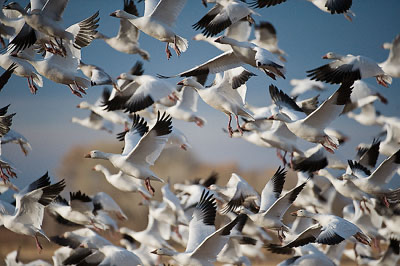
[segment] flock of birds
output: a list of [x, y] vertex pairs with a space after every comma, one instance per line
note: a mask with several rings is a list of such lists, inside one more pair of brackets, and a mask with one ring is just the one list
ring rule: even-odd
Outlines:
[[[265, 80], [285, 78], [285, 52], [279, 48], [274, 27], [268, 22], [255, 23], [256, 10], [285, 2], [285, 0], [255, 0], [250, 3], [237, 0], [202, 0], [204, 5], [216, 3], [192, 28], [203, 32], [192, 39], [209, 43], [222, 50], [221, 54], [193, 68], [171, 76], [144, 74], [143, 64], [139, 62], [128, 71], [114, 79], [101, 68], [81, 61], [81, 51], [95, 39], [100, 39], [119, 52], [138, 55], [149, 61], [150, 54], [139, 47], [139, 31], [167, 44], [165, 50], [168, 60], [172, 55], [170, 46], [178, 56], [188, 49], [188, 40], [174, 33], [174, 22], [187, 2], [183, 0], [145, 0], [144, 16], [139, 16], [134, 0], [125, 0], [123, 9], [109, 14], [121, 20], [118, 35], [110, 38], [96, 30], [100, 19], [98, 12], [67, 28], [62, 25], [62, 14], [69, 0], [32, 0], [26, 8], [15, 2], [1, 3], [0, 18], [1, 41], [6, 50], [0, 55], [0, 66], [6, 70], [0, 77], [0, 91], [13, 74], [27, 79], [30, 92], [34, 94], [43, 84], [43, 77], [68, 86], [74, 95], [82, 97], [90, 86], [111, 85], [112, 91], [105, 89], [101, 98], [94, 104], [84, 101], [76, 107], [90, 110], [90, 116], [84, 119], [73, 118], [73, 122], [92, 129], [113, 132], [114, 125], [121, 125], [125, 130], [116, 137], [125, 144], [122, 153], [109, 153], [97, 150], [90, 151], [85, 158], [108, 160], [118, 171], [115, 175], [99, 163], [92, 169], [103, 174], [110, 185], [123, 192], [139, 193], [149, 211], [147, 228], [139, 232], [119, 227], [113, 216], [123, 220], [129, 219], [114, 200], [104, 192], [88, 195], [81, 191], [69, 192], [69, 200], [61, 196], [68, 183], [64, 180], [51, 184], [48, 172], [20, 191], [10, 180], [17, 177], [15, 166], [0, 153], [0, 191], [15, 190], [13, 204], [0, 200], [0, 224], [13, 232], [34, 237], [39, 254], [42, 249], [38, 236], [62, 246], [54, 252], [53, 265], [159, 265], [163, 256], [171, 257], [170, 263], [180, 265], [213, 265], [215, 261], [228, 265], [251, 265], [251, 261], [269, 261], [263, 250], [292, 256], [278, 265], [339, 265], [343, 254], [362, 265], [396, 265], [400, 257], [400, 187], [392, 186], [390, 182], [399, 173], [400, 157], [400, 118], [377, 113], [374, 106], [377, 100], [387, 104], [387, 99], [361, 79], [375, 77], [378, 84], [388, 87], [394, 78], [400, 78], [400, 35], [383, 46], [390, 50], [389, 58], [380, 64], [365, 56], [341, 55], [329, 52], [322, 58], [331, 59], [330, 63], [308, 71], [308, 79], [290, 81], [294, 87], [290, 96], [271, 83], [269, 90], [273, 105], [256, 108], [246, 102], [246, 82], [256, 74], [265, 73]], [[217, 175], [192, 182], [172, 184], [159, 177], [150, 169], [165, 148], [171, 146], [187, 150], [191, 147], [185, 135], [173, 125], [173, 119], [192, 122], [201, 128], [207, 121], [197, 113], [198, 96], [206, 103], [229, 117], [226, 133], [230, 138], [241, 138], [258, 146], [276, 149], [282, 163], [260, 193], [243, 178], [234, 172], [226, 185], [216, 185]], [[348, 137], [328, 126], [341, 115], [345, 115], [366, 126], [379, 125], [385, 130], [386, 139], [358, 145], [356, 158], [340, 158], [335, 152]], [[11, 128], [14, 113], [8, 113], [9, 105], [0, 109], [0, 144], [17, 143], [26, 156], [31, 148], [26, 138]], [[349, 21], [354, 14], [350, 9], [353, 0], [308, 0], [324, 11], [333, 14], [343, 14]], [[58, 223], [81, 227], [58, 236], [48, 237], [41, 227], [45, 209]], [[324, 83], [337, 84], [338, 89], [320, 104], [317, 96], [300, 101], [301, 95], [308, 91], [321, 91], [327, 89]], [[105, 230], [118, 231], [123, 237], [117, 246], [97, 233]], [[298, 175], [298, 185], [287, 191], [283, 190], [287, 174], [288, 168]], [[162, 201], [153, 200], [155, 191], [150, 181], [166, 183], [161, 189]], [[24, 265], [18, 258], [18, 250], [6, 256], [6, 265]], [[283, 217], [293, 204], [300, 209], [290, 214], [297, 218], [289, 225]], [[212, 85], [204, 85], [209, 74], [216, 74]], [[166, 80], [172, 77], [183, 77], [175, 86]], [[51, 265], [39, 259], [28, 265]], [[217, 230], [215, 223], [218, 213], [223, 223]], [[256, 39], [249, 40], [253, 23]], [[380, 153], [387, 157], [376, 167]], [[236, 123], [235, 131], [231, 125], [232, 115]], [[349, 243], [353, 243], [353, 249], [346, 249]]]

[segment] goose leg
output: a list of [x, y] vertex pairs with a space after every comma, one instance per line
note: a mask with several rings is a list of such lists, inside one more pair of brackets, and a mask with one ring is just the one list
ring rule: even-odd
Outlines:
[[172, 55], [169, 49], [169, 46], [168, 48], [169, 43], [167, 41], [165, 50], [167, 57], [168, 61]]
[[77, 81], [74, 81], [75, 86], [76, 86], [81, 93], [86, 94], [86, 91], [75, 82]]
[[144, 199], [148, 201], [149, 200], [151, 199], [147, 197], [143, 192], [139, 191], [139, 193]]
[[149, 177], [148, 176], [145, 180], [145, 185], [147, 189], [152, 195], [153, 196], [154, 196], [155, 190], [152, 186], [151, 186]]
[[364, 202], [365, 209], [369, 212], [367, 213], [371, 213], [371, 211], [367, 205], [366, 204], [366, 200], [365, 199], [361, 200]]
[[30, 77], [27, 77], [28, 85], [29, 88], [31, 93], [34, 94], [35, 94], [30, 81]]
[[[37, 94], [35, 93], [39, 90], [38, 89], [35, 84], [33, 80], [33, 79], [32, 75], [30, 78], [31, 80], [31, 85], [33, 90], [33, 94]], [[29, 81], [29, 76], [28, 79]]]
[[233, 131], [231, 125], [231, 121], [232, 119], [231, 114], [229, 114], [228, 129], [227, 127], [230, 136], [232, 139]]
[[73, 94], [81, 98], [82, 98], [82, 95], [71, 86], [71, 84], [68, 84], [68, 86]]
[[40, 254], [43, 248], [38, 239], [36, 235], [33, 237], [35, 238], [36, 246], [38, 250], [39, 255]]
[[294, 154], [292, 151], [290, 155], [290, 160], [289, 165], [290, 163], [290, 168], [293, 169], [294, 168], [293, 161]]
[[236, 122], [237, 126], [237, 128], [242, 136], [243, 136], [243, 132], [239, 124], [238, 117], [238, 115], [235, 115]]
[[177, 46], [177, 37], [175, 34], [174, 39], [174, 49], [176, 53], [178, 56], [178, 58], [181, 54], [181, 53], [178, 47]]
[[363, 203], [362, 199], [359, 203], [359, 206], [362, 212], [364, 213], [365, 211], [363, 207], [362, 206], [362, 201]]
[[177, 235], [181, 240], [182, 238], [182, 236], [179, 231], [179, 227], [177, 226], [172, 227], [175, 228], [173, 230]]
[[202, 127], [204, 124], [203, 120], [198, 117], [194, 117], [194, 120], [197, 126]]
[[185, 144], [181, 144], [183, 145], [179, 145], [181, 146], [179, 147], [185, 151], [187, 150], [187, 146]]

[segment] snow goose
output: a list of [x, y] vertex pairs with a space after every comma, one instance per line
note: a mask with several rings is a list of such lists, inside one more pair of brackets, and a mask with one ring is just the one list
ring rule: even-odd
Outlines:
[[12, 143], [17, 144], [19, 145], [21, 150], [24, 154], [26, 157], [31, 149], [32, 151], [32, 148], [28, 140], [23, 135], [18, 132], [14, 131], [15, 130], [10, 129], [8, 133], [3, 136], [0, 140], [0, 143], [3, 144]]
[[248, 64], [261, 70], [275, 80], [275, 74], [285, 79], [284, 74], [285, 70], [283, 64], [272, 54], [268, 51], [251, 43], [245, 42], [241, 42], [225, 36], [221, 36], [216, 39], [215, 42], [230, 45], [232, 49], [217, 56], [198, 66], [173, 76], [168, 76], [158, 75], [162, 78], [181, 77], [186, 77], [204, 75], [211, 73], [216, 73], [237, 67], [238, 67], [244, 64]]
[[85, 89], [91, 86], [90, 80], [84, 78], [79, 75], [78, 70], [79, 62], [81, 58], [81, 50], [76, 48], [67, 42], [64, 47], [66, 51], [66, 56], [61, 56], [57, 54], [46, 54], [43, 60], [31, 59], [26, 59], [35, 69], [38, 73], [51, 80], [57, 83], [64, 84], [68, 86], [73, 94], [79, 97], [82, 97], [81, 93], [86, 94]]
[[8, 114], [7, 116], [8, 109], [10, 105], [9, 103], [7, 106], [1, 108], [0, 111], [0, 138], [3, 138], [10, 130], [11, 124], [12, 126], [12, 122], [13, 116], [17, 113]]
[[96, 248], [109, 245], [113, 244], [110, 241], [96, 233], [92, 230], [88, 228], [82, 228], [72, 231], [68, 231], [62, 234], [62, 235], [50, 237], [51, 241], [55, 243], [62, 246], [66, 246], [74, 249], [78, 247], [83, 244], [90, 248]]
[[166, 109], [166, 112], [171, 115], [172, 118], [189, 122], [194, 122], [197, 126], [202, 127], [206, 122], [205, 118], [196, 115], [197, 109], [197, 103], [199, 95], [194, 88], [187, 86], [183, 86], [180, 93], [177, 97], [180, 99], [176, 103], [176, 104]]
[[398, 169], [400, 164], [400, 149], [383, 161], [372, 173], [365, 167], [358, 163], [349, 160], [349, 168], [347, 172], [342, 176], [344, 180], [349, 180], [353, 182], [358, 188], [365, 192], [372, 194], [382, 193], [390, 191], [386, 188], [382, 187], [394, 176]]
[[161, 153], [167, 141], [172, 129], [171, 117], [165, 113], [161, 116], [158, 112], [157, 121], [153, 127], [149, 130], [147, 123], [143, 118], [135, 114], [133, 117], [133, 122], [131, 130], [125, 134], [125, 145], [122, 154], [107, 153], [95, 150], [86, 155], [85, 158], [102, 159], [109, 160], [116, 168], [133, 177], [145, 180], [146, 188], [154, 194], [154, 188], [151, 187], [150, 180], [153, 180], [163, 182], [163, 180], [150, 170], [149, 166], [153, 165]]
[[167, 241], [163, 239], [159, 230], [159, 223], [149, 212], [148, 219], [148, 223], [146, 229], [142, 231], [137, 232], [125, 227], [120, 228], [119, 231], [122, 234], [129, 235], [133, 239], [141, 243], [141, 245], [146, 246], [150, 248], [161, 248], [165, 247], [169, 249], [174, 250], [174, 249]]
[[32, 94], [35, 94], [38, 89], [37, 89], [36, 85], [42, 88], [43, 84], [42, 76], [36, 72], [34, 67], [25, 60], [12, 55], [8, 52], [0, 55], [0, 66], [5, 69], [10, 69], [14, 65], [15, 67], [12, 73], [18, 76], [27, 78], [28, 82], [28, 86]]
[[326, 150], [332, 153], [338, 146], [338, 141], [332, 137], [327, 135], [324, 130], [332, 121], [340, 115], [343, 110], [345, 104], [349, 101], [352, 89], [353, 81], [347, 81], [341, 85], [339, 89], [335, 92], [313, 112], [305, 118], [294, 121], [287, 115], [283, 113], [278, 113], [270, 117], [270, 119], [275, 120], [283, 121], [289, 130], [298, 137], [302, 138], [310, 142], [322, 144]]
[[108, 121], [107, 121], [100, 115], [99, 115], [93, 111], [90, 111], [90, 116], [82, 119], [77, 117], [72, 117], [71, 121], [82, 126], [95, 130], [103, 130], [109, 133], [112, 133], [113, 129], [113, 124]]
[[106, 212], [115, 214], [119, 220], [127, 220], [128, 218], [117, 203], [113, 200], [113, 198], [106, 193], [104, 192], [99, 192], [92, 196], [91, 197], [94, 205], [100, 205], [100, 209]]
[[277, 173], [266, 185], [263, 190], [261, 198], [261, 205], [259, 210], [257, 213], [253, 213], [245, 208], [240, 211], [244, 212], [257, 226], [264, 227], [271, 229], [277, 230], [279, 239], [282, 241], [285, 238], [284, 231], [289, 231], [289, 229], [282, 221], [283, 216], [289, 208], [306, 185], [307, 181], [289, 191], [284, 195], [280, 197], [280, 193], [283, 187], [286, 172]]
[[60, 196], [57, 197], [48, 208], [51, 214], [59, 223], [69, 225], [77, 225], [92, 226], [96, 229], [105, 229], [106, 225], [97, 219], [96, 218], [95, 212], [101, 209], [100, 205], [95, 206], [92, 199], [87, 195], [78, 190], [77, 192], [70, 192], [70, 198], [69, 202], [65, 199]]
[[143, 110], [151, 105], [156, 102], [160, 101], [162, 98], [167, 97], [171, 98], [176, 103], [176, 96], [174, 92], [176, 88], [175, 86], [169, 83], [164, 80], [157, 79], [156, 77], [149, 75], [132, 75], [128, 73], [122, 73], [116, 78], [130, 82], [135, 83], [138, 85], [133, 94], [122, 98], [121, 101], [125, 101], [123, 104], [125, 110], [129, 112], [137, 112]]
[[327, 88], [326, 87], [323, 82], [307, 79], [291, 79], [290, 82], [291, 85], [294, 86], [290, 94], [292, 97], [296, 97], [310, 90], [321, 91], [325, 90]]
[[100, 164], [98, 164], [93, 167], [94, 172], [95, 171], [102, 172], [104, 175], [107, 181], [116, 188], [121, 191], [128, 192], [137, 192], [142, 195], [143, 198], [148, 199], [152, 197], [143, 185], [143, 181], [139, 179], [132, 178], [132, 177], [120, 171], [116, 174], [111, 174], [107, 168]]
[[225, 198], [229, 198], [227, 204], [222, 208], [221, 213], [225, 214], [231, 211], [235, 211], [237, 209], [247, 200], [253, 200], [258, 201], [257, 204], [259, 204], [260, 199], [258, 194], [250, 184], [246, 180], [235, 173], [232, 173], [231, 177], [225, 187], [219, 187], [214, 184], [208, 187], [209, 189], [223, 195]]
[[[118, 51], [129, 54], [138, 54], [145, 60], [150, 61], [150, 54], [144, 50], [139, 47], [139, 29], [126, 19], [124, 18], [120, 18], [120, 25], [118, 35], [110, 38], [99, 32], [97, 32], [94, 38], [104, 40], [109, 46]], [[123, 10], [132, 15], [139, 16], [133, 0], [124, 0], [124, 6]]]
[[320, 67], [307, 71], [308, 75], [307, 76], [312, 80], [323, 81], [332, 84], [337, 84], [342, 83], [346, 80], [357, 80], [370, 77], [376, 77], [377, 83], [385, 87], [392, 83], [392, 78], [382, 70], [382, 69], [376, 62], [369, 58], [361, 55], [356, 56], [349, 54], [345, 56], [331, 52], [329, 52], [321, 58], [326, 59], [333, 59], [334, 61]]
[[325, 244], [337, 244], [353, 236], [356, 240], [366, 245], [370, 245], [371, 239], [366, 235], [354, 224], [340, 217], [334, 215], [328, 214], [319, 214], [313, 213], [302, 209], [295, 212], [291, 213], [293, 216], [302, 217], [307, 217], [317, 221], [320, 226], [322, 226], [322, 231], [319, 235], [320, 243]]
[[[251, 28], [247, 19], [245, 18], [236, 22], [231, 25], [225, 30], [224, 35], [230, 38], [234, 39], [238, 41], [248, 41], [251, 32]], [[224, 52], [230, 51], [231, 49], [230, 45], [218, 43], [214, 41], [218, 38], [216, 37], [206, 37], [205, 35], [201, 34], [197, 34], [191, 39], [198, 41], [204, 41], [214, 46], [218, 49]]]
[[47, 173], [40, 178], [30, 184], [15, 195], [16, 203], [16, 208], [14, 214], [10, 214], [2, 211], [0, 211], [0, 218], [3, 222], [3, 225], [8, 229], [16, 233], [33, 236], [35, 239], [37, 248], [40, 251], [42, 247], [38, 240], [37, 236], [41, 235], [50, 241], [41, 228], [44, 212], [44, 208], [52, 202], [65, 187], [65, 183], [63, 179], [57, 183], [50, 185], [50, 179]]
[[[32, 27], [28, 32], [29, 36], [35, 40], [43, 41], [42, 45], [45, 50], [65, 56], [68, 54], [63, 45], [63, 39], [70, 43], [67, 45], [73, 45], [79, 49], [88, 45], [94, 39], [95, 29], [99, 26], [97, 25], [99, 12], [97, 12], [92, 16], [65, 29], [61, 22], [62, 20], [62, 15], [67, 4], [68, 0], [59, 1], [49, 0], [44, 3], [40, 1], [35, 1], [36, 4], [41, 3], [37, 6], [32, 8], [32, 12], [28, 13], [24, 8], [14, 1], [3, 8], [19, 11], [24, 19], [25, 23]], [[22, 35], [20, 38], [22, 43], [15, 43], [15, 47], [14, 51], [18, 51], [22, 48], [27, 47]], [[45, 43], [49, 43], [51, 48], [49, 50]], [[56, 44], [52, 42], [51, 38], [55, 38]], [[29, 43], [33, 44], [34, 42]]]
[[18, 266], [22, 265], [37, 266], [51, 266], [52, 264], [40, 259], [32, 261], [26, 264], [21, 261], [19, 255], [20, 251], [20, 247], [18, 250], [15, 250], [7, 254], [4, 260], [7, 266]]
[[92, 86], [103, 85], [112, 85], [114, 89], [119, 90], [119, 89], [115, 80], [101, 68], [97, 66], [83, 63], [80, 59], [79, 64], [79, 68], [85, 76], [89, 78], [91, 80], [91, 84]]
[[213, 265], [216, 259], [218, 254], [229, 240], [231, 231], [238, 222], [244, 218], [244, 216], [240, 215], [235, 219], [226, 225], [217, 230], [215, 228], [216, 203], [214, 197], [204, 190], [202, 194], [199, 202], [196, 206], [192, 219], [189, 224], [189, 240], [185, 252], [180, 253], [175, 251], [163, 248], [156, 249], [152, 252], [153, 254], [170, 256], [181, 265], [194, 265], [198, 266], [203, 265]]
[[165, 48], [168, 60], [172, 55], [168, 47], [170, 45], [175, 51], [178, 56], [187, 50], [188, 46], [187, 40], [182, 37], [175, 34], [172, 28], [174, 25], [179, 14], [186, 3], [186, 0], [160, 0], [158, 3], [152, 0], [150, 1], [145, 1], [145, 9], [143, 17], [138, 17], [122, 10], [118, 10], [110, 14], [110, 16], [126, 19], [144, 33], [162, 42], [166, 42], [166, 50]]
[[179, 85], [188, 86], [195, 88], [202, 100], [212, 107], [225, 113], [229, 118], [228, 127], [228, 131], [231, 137], [233, 133], [231, 125], [231, 114], [235, 115], [237, 129], [242, 133], [239, 123], [238, 118], [239, 115], [254, 120], [250, 113], [244, 109], [246, 91], [247, 89], [245, 84], [248, 79], [255, 75], [241, 67], [225, 71], [222, 79], [220, 75], [216, 75], [215, 84], [208, 88], [205, 88], [199, 83], [192, 78], [186, 78], [177, 84]]
[[249, 8], [243, 3], [236, 0], [224, 0], [220, 1], [217, 1], [214, 7], [204, 16], [196, 23], [192, 25], [193, 29], [198, 30], [202, 30], [202, 33], [207, 37], [211, 37], [216, 35], [233, 24], [239, 21], [244, 18], [250, 23], [254, 23], [254, 19], [250, 16], [253, 14], [257, 14], [253, 10]]
[[[352, 0], [306, 0], [308, 1], [315, 5], [316, 7], [325, 12], [333, 14], [338, 14], [343, 13], [346, 19], [347, 19], [352, 22], [352, 19], [350, 15], [355, 16], [355, 14], [349, 9], [352, 5]], [[249, 4], [253, 7], [261, 8], [266, 7], [274, 6], [281, 3], [286, 2], [286, 0], [254, 0]]]
[[116, 124], [124, 125], [126, 129], [130, 123], [131, 120], [128, 115], [122, 112], [118, 111], [108, 111], [103, 109], [102, 103], [108, 100], [110, 96], [110, 92], [106, 89], [104, 89], [103, 92], [102, 96], [93, 104], [91, 104], [85, 101], [81, 102], [77, 105], [77, 108], [84, 109], [88, 109], [100, 116], [104, 119]]
[[277, 55], [282, 62], [286, 62], [286, 59], [284, 58], [285, 52], [278, 47], [277, 33], [275, 27], [269, 22], [265, 21], [261, 21], [260, 23], [255, 25], [254, 28], [255, 39], [250, 41], [252, 43], [262, 48], [267, 50], [276, 55]]
[[112, 245], [108, 245], [97, 248], [80, 247], [71, 252], [70, 256], [63, 261], [63, 265], [82, 265], [86, 264], [105, 265], [119, 265], [123, 266], [136, 265], [143, 265], [143, 264], [139, 257], [132, 252], [127, 250], [123, 248]]
[[389, 75], [393, 77], [395, 77], [399, 78], [400, 76], [400, 35], [397, 35], [394, 39], [391, 44], [388, 45], [384, 45], [384, 49], [386, 47], [390, 50], [388, 58], [383, 62], [379, 64], [383, 71]]

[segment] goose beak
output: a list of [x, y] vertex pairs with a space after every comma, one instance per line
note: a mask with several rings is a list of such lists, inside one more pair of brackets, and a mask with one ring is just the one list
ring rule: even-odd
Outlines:
[[293, 212], [289, 214], [292, 216], [296, 216], [297, 218], [297, 212]]
[[322, 56], [322, 59], [328, 59], [328, 57], [329, 56], [326, 55]]
[[215, 38], [214, 42], [219, 43], [221, 43], [221, 37], [220, 37], [216, 39]]
[[[95, 167], [92, 167], [91, 171], [92, 169], [92, 171], [96, 171]], [[86, 157], [84, 158], [90, 158], [85, 156], [89, 155], [88, 154], [84, 156]]]
[[157, 249], [150, 252], [150, 253], [158, 255], [157, 254]]
[[181, 81], [176, 84], [179, 85], [183, 86], [184, 85], [183, 81]]
[[110, 15], [110, 16], [115, 17], [116, 17], [116, 12], [112, 12]]
[[80, 104], [79, 103], [76, 107], [76, 108], [80, 108]]
[[91, 158], [91, 157], [90, 153], [89, 153], [85, 155], [84, 158]]
[[274, 117], [275, 116], [271, 116], [266, 119], [268, 120], [275, 120]]

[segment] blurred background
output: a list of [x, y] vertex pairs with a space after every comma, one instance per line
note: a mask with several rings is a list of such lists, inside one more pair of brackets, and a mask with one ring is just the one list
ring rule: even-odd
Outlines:
[[[78, 189], [90, 194], [101, 191], [109, 193], [122, 207], [130, 219], [123, 225], [138, 229], [146, 227], [146, 207], [130, 208], [141, 200], [138, 196], [120, 192], [105, 183], [104, 178], [98, 173], [91, 171], [92, 166], [101, 161], [84, 159], [83, 155], [93, 149], [119, 153], [122, 145], [114, 136], [124, 129], [116, 127], [112, 134], [91, 130], [71, 123], [72, 116], [85, 117], [89, 115], [89, 111], [75, 108], [82, 100], [71, 93], [68, 87], [44, 79], [44, 86], [34, 95], [30, 94], [25, 78], [13, 76], [0, 93], [0, 107], [10, 104], [10, 113], [16, 112], [12, 128], [25, 136], [32, 145], [32, 150], [27, 157], [14, 145], [7, 145], [2, 148], [2, 154], [14, 164], [18, 171], [18, 178], [11, 181], [21, 188], [48, 171], [53, 179], [66, 178], [67, 188], [63, 195]], [[288, 53], [286, 65], [286, 79], [272, 80], [261, 72], [251, 67], [246, 68], [256, 74], [247, 84], [247, 103], [261, 107], [271, 103], [267, 87], [272, 84], [288, 93], [291, 89], [289, 82], [292, 78], [302, 79], [306, 77], [306, 71], [326, 63], [321, 57], [330, 51], [342, 54], [364, 55], [380, 62], [386, 60], [389, 52], [381, 48], [382, 42], [391, 42], [400, 30], [400, 0], [354, 0], [352, 8], [356, 15], [352, 22], [347, 21], [343, 15], [332, 15], [323, 12], [307, 1], [291, 1], [274, 7], [255, 10], [261, 15], [254, 17], [256, 22], [265, 21], [271, 22], [276, 28], [280, 48]], [[214, 169], [220, 176], [219, 184], [223, 184], [233, 171], [239, 173], [260, 189], [281, 163], [272, 149], [261, 148], [239, 139], [230, 139], [222, 130], [227, 125], [227, 117], [199, 100], [199, 114], [207, 119], [207, 123], [202, 129], [193, 124], [173, 120], [173, 125], [185, 133], [192, 147], [189, 151], [170, 149], [163, 152], [155, 167], [155, 172], [163, 179], [170, 178], [172, 183], [198, 177], [207, 177]], [[167, 60], [164, 52], [165, 44], [142, 34], [139, 40], [141, 47], [151, 54], [150, 62], [144, 62], [145, 74], [174, 75], [204, 62], [221, 52], [205, 42], [191, 41], [192, 37], [198, 33], [191, 28], [209, 9], [204, 8], [200, 0], [190, 0], [176, 22], [176, 33], [189, 40], [189, 49], [178, 58], [174, 52], [171, 59]], [[108, 36], [116, 36], [119, 26], [119, 19], [108, 16], [112, 12], [123, 7], [123, 1], [89, 0], [70, 0], [64, 14], [64, 24], [68, 26], [100, 11], [99, 31]], [[86, 63], [98, 65], [114, 77], [129, 70], [137, 60], [143, 61], [138, 55], [129, 55], [117, 52], [100, 40], [94, 40], [91, 45], [82, 50], [82, 60]], [[381, 131], [379, 127], [364, 127], [343, 115], [331, 125], [350, 137], [350, 141], [339, 148], [338, 152], [347, 158], [353, 158], [357, 143], [370, 141]], [[395, 79], [389, 88], [380, 87], [372, 78], [365, 81], [389, 99], [389, 105], [377, 104], [377, 110], [388, 116], [399, 115], [400, 105], [399, 80]], [[0, 257], [23, 244], [34, 247], [34, 240], [8, 232], [2, 228], [0, 232]], [[45, 217], [43, 229], [49, 236], [67, 229], [55, 225], [51, 218]], [[94, 103], [101, 94], [104, 87], [90, 87], [83, 100]], [[338, 87], [330, 85], [328, 90], [320, 95], [321, 102]], [[139, 14], [143, 14], [144, 3], [137, 3]], [[42, 241], [46, 252], [54, 246]], [[10, 193], [5, 193], [0, 199], [11, 200]], [[154, 183], [158, 198], [160, 184]], [[115, 172], [109, 164], [102, 161], [111, 171]], [[170, 79], [173, 85], [180, 79]], [[212, 83], [213, 77], [209, 77], [207, 84]], [[28, 1], [17, 1], [25, 6]], [[295, 179], [287, 184], [292, 187]], [[19, 241], [10, 243], [11, 238]]]

